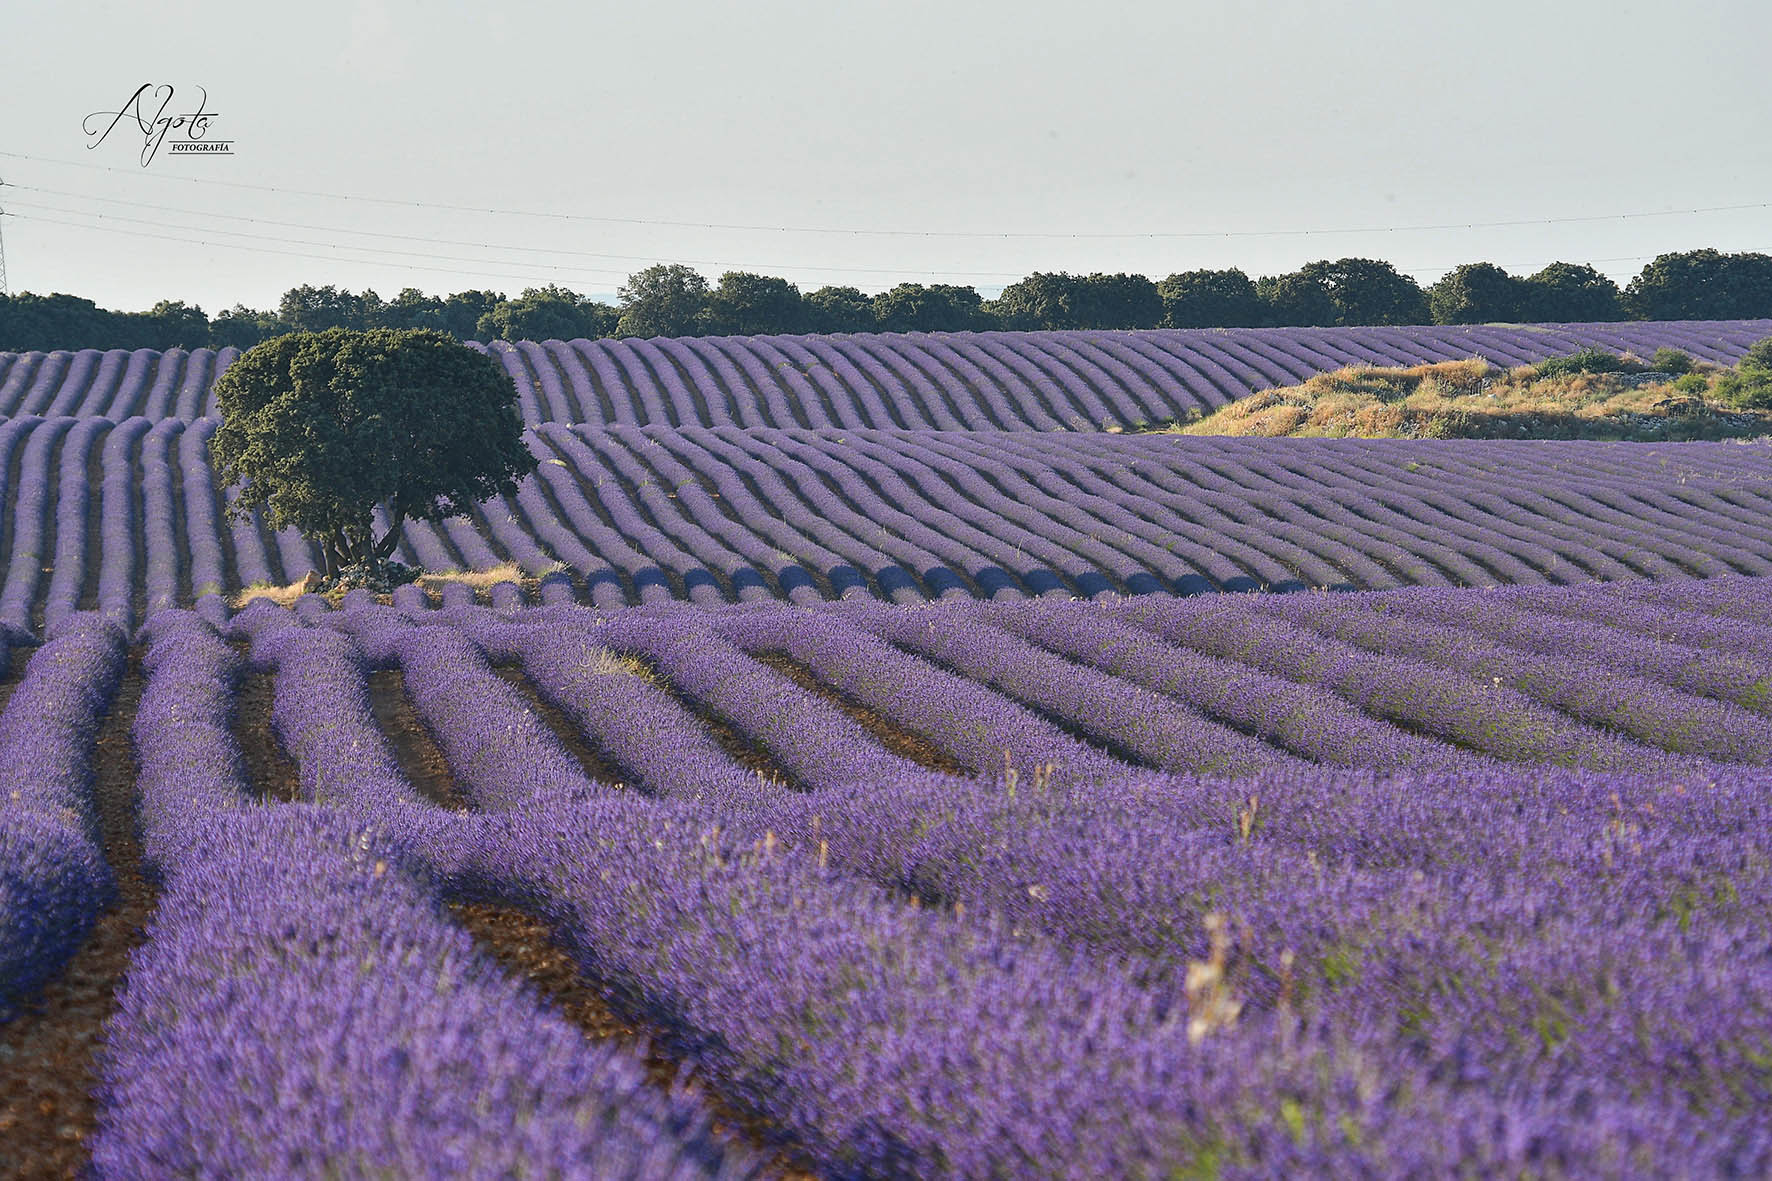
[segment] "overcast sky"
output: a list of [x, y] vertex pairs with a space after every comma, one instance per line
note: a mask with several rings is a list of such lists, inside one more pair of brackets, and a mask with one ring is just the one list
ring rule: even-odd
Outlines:
[[[653, 261], [689, 261], [711, 279], [732, 268], [878, 290], [904, 280], [970, 283], [988, 292], [1033, 270], [1144, 272], [1237, 266], [1257, 276], [1345, 255], [1386, 258], [1425, 284], [1460, 262], [1488, 260], [1525, 274], [1555, 259], [1589, 262], [1623, 282], [1658, 252], [1704, 247], [1772, 251], [1772, 7], [1759, 0], [1622, 4], [1614, 0], [1491, 0], [1487, 4], [1226, 0], [1117, 4], [859, 2], [463, 4], [392, 1], [261, 5], [140, 0], [127, 4], [15, 5], [7, 12], [0, 89], [0, 208], [11, 291], [67, 291], [127, 310], [175, 297], [216, 312], [238, 302], [263, 308], [296, 283], [446, 292], [481, 286], [510, 293], [552, 281], [601, 296]], [[175, 154], [176, 128], [144, 168], [142, 133], [125, 124], [91, 147], [114, 113], [145, 83], [173, 88], [168, 113], [187, 113], [207, 91], [208, 140], [232, 140], [232, 154]]]

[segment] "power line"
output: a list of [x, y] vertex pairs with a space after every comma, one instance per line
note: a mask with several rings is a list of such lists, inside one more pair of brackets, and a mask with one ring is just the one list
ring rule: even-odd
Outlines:
[[1319, 236], [1485, 229], [1589, 223], [1772, 209], [1772, 202], [1752, 202], [1676, 209], [1633, 211], [1608, 214], [1419, 224], [1250, 230], [1157, 231], [1140, 232], [1004, 232], [884, 229], [707, 222], [512, 209], [335, 193], [208, 178], [158, 175], [90, 163], [0, 151], [0, 157], [167, 181], [350, 202], [468, 213], [672, 228], [883, 237], [1043, 240], [1165, 239], [1220, 239]]
[[[7, 216], [20, 220], [204, 247], [214, 247], [322, 261], [461, 275], [465, 274], [532, 284], [546, 281], [548, 276], [532, 274], [513, 274], [495, 269], [499, 265], [549, 269], [567, 275], [597, 276], [601, 279], [624, 279], [628, 276], [622, 271], [557, 267], [547, 264], [510, 260], [459, 259], [468, 267], [435, 266], [395, 260], [321, 254], [225, 241], [212, 241], [205, 237], [193, 238], [116, 226], [97, 225], [34, 213], [9, 212]], [[193, 232], [240, 236], [289, 245], [305, 245], [336, 250], [350, 250], [372, 253], [395, 253], [436, 260], [447, 260], [455, 257], [364, 246], [338, 245], [277, 238], [224, 230], [207, 231], [191, 227]], [[913, 276], [928, 274], [914, 268], [884, 273]], [[110, 217], [102, 214], [83, 214], [108, 220], [138, 222], [144, 219]], [[480, 265], [489, 260], [493, 267]]]
[[[1020, 272], [956, 271], [785, 263], [743, 262], [604, 253], [570, 249], [486, 243], [424, 235], [402, 234], [188, 209], [181, 207], [91, 195], [43, 187], [0, 181], [0, 187], [78, 200], [165, 212], [200, 218], [219, 218], [253, 224], [400, 241], [424, 242], [489, 250], [500, 250], [651, 264], [660, 262], [728, 269], [755, 269], [761, 271], [795, 270], [849, 274], [921, 275], [936, 277], [971, 278], [1021, 278]], [[156, 225], [160, 222], [51, 206], [50, 211]], [[541, 266], [546, 264], [513, 261], [513, 265]], [[216, 230], [212, 232], [240, 234], [239, 231]], [[196, 229], [200, 227], [166, 227]]]

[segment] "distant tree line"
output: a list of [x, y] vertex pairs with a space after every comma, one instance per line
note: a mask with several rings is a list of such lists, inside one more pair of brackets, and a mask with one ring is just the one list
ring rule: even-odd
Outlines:
[[180, 301], [162, 301], [146, 312], [113, 312], [70, 294], [0, 296], [0, 350], [249, 346], [284, 333], [344, 328], [433, 329], [469, 340], [1018, 329], [1102, 329], [1562, 322], [1772, 317], [1772, 255], [1701, 250], [1659, 255], [1623, 289], [1590, 266], [1558, 262], [1522, 278], [1490, 263], [1462, 264], [1425, 289], [1384, 261], [1356, 258], [1312, 262], [1289, 274], [1252, 279], [1239, 269], [1188, 271], [1157, 281], [1135, 274], [1034, 273], [987, 301], [971, 286], [905, 283], [873, 296], [849, 286], [828, 286], [806, 293], [784, 278], [729, 271], [714, 284], [688, 266], [659, 264], [630, 275], [613, 306], [558, 286], [527, 289], [516, 297], [475, 289], [439, 298], [409, 287], [390, 300], [329, 286], [292, 288], [272, 312], [237, 305], [213, 317]]

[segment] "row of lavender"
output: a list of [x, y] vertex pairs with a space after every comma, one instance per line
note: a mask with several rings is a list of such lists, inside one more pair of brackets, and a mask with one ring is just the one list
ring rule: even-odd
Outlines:
[[[676, 599], [705, 604], [763, 599], [808, 602], [859, 596], [902, 603], [958, 597], [1009, 599], [1324, 586], [1363, 589], [1772, 573], [1772, 451], [1758, 445], [1211, 439], [1152, 436], [570, 427], [546, 423], [528, 435], [541, 464], [514, 495], [438, 525], [410, 525], [398, 559], [430, 571], [485, 570], [510, 561], [545, 580], [546, 602], [578, 598], [604, 607]], [[218, 420], [21, 419], [0, 422], [0, 624], [31, 633], [77, 610], [99, 610], [122, 623], [255, 584], [290, 584], [316, 568], [314, 549], [294, 533], [227, 519], [206, 451]]]
[[[381, 607], [359, 594], [342, 611], [249, 609], [227, 625], [277, 686], [273, 720], [311, 803], [267, 808], [250, 795], [226, 723], [238, 658], [198, 617], [170, 613], [154, 621], [138, 735], [147, 855], [167, 890], [110, 1032], [101, 1172], [397, 1170], [428, 1152], [491, 1168], [518, 1148], [547, 1163], [652, 1152], [659, 1168], [731, 1168], [690, 1104], [666, 1110], [636, 1089], [621, 1057], [586, 1055], [441, 923], [438, 896], [512, 901], [544, 913], [587, 971], [835, 1176], [1497, 1173], [1750, 1175], [1772, 1165], [1763, 1035], [1772, 1007], [1763, 920], [1772, 874], [1763, 728], [1772, 714], [1772, 611], [1757, 579], [1707, 583], [1220, 600], [631, 610]], [[369, 710], [367, 670], [394, 664], [475, 810], [449, 812], [406, 783]], [[893, 757], [844, 711], [755, 657], [777, 653], [973, 768], [1013, 755], [1020, 777], [956, 780]], [[492, 665], [512, 662], [571, 719], [627, 787], [589, 777]], [[26, 673], [103, 684], [108, 673], [50, 654], [91, 644], [92, 624], [75, 620]], [[769, 754], [791, 784], [747, 773], [710, 737], [703, 716], [713, 713]], [[1244, 780], [1163, 776], [1138, 764], [1261, 774]], [[405, 1118], [419, 1080], [434, 1089], [435, 1119]], [[1426, 637], [1409, 659], [1393, 654], [1391, 628]], [[1501, 759], [1591, 768], [1522, 771]], [[636, 1113], [610, 1132], [616, 1096]], [[225, 987], [244, 972], [265, 989]]]
[[[1648, 357], [1661, 347], [1677, 348], [1703, 361], [1732, 365], [1750, 345], [1772, 334], [1772, 320], [1564, 325], [847, 335], [639, 339], [475, 345], [501, 360], [517, 385], [525, 421], [635, 425], [977, 430], [1089, 431], [1163, 422], [1348, 364], [1406, 365], [1478, 356], [1508, 367], [1591, 347]], [[231, 349], [0, 354], [0, 416], [195, 418], [216, 413], [211, 387], [238, 352]]]

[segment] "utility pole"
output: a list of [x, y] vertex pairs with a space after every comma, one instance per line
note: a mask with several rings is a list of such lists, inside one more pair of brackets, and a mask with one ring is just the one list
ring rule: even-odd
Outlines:
[[[9, 292], [6, 271], [3, 229], [4, 224], [5, 210], [0, 207], [0, 297], [8, 296]], [[5, 182], [0, 179], [0, 187], [4, 187]]]

